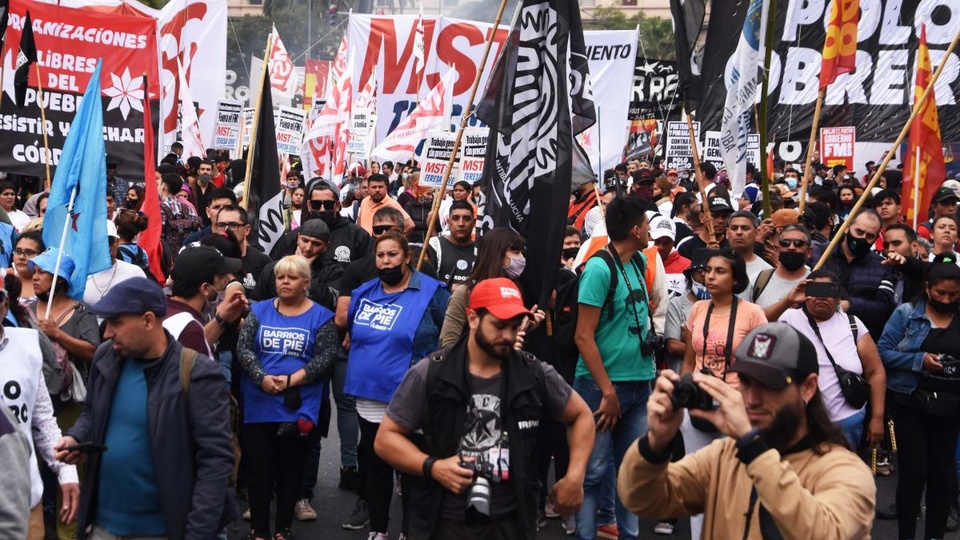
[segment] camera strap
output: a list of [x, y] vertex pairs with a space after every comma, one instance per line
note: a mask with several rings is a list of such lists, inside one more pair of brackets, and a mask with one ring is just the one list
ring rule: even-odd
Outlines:
[[[726, 373], [730, 363], [732, 348], [732, 344], [736, 323], [737, 307], [740, 299], [734, 296], [732, 300], [729, 317], [727, 336], [723, 351], [724, 363], [724, 372], [721, 378], [725, 380]], [[703, 337], [702, 356], [705, 359], [707, 350], [707, 339], [714, 306], [714, 302], [711, 300], [707, 310], [702, 333]]]
[[[805, 306], [801, 307], [801, 308], [806, 317], [809, 324], [818, 339], [823, 346], [825, 352], [835, 371], [837, 370], [838, 366], [823, 339], [818, 326], [816, 322]], [[851, 328], [855, 328], [855, 323], [851, 322]], [[854, 345], [856, 348], [856, 337], [855, 339]]]
[[[608, 248], [612, 255], [616, 266], [622, 275], [625, 285], [628, 290], [628, 294], [638, 332], [638, 338], [642, 347], [645, 337], [642, 332], [642, 327], [640, 323], [639, 316], [634, 298], [634, 291], [631, 285], [626, 272], [619, 255], [612, 243], [608, 243]], [[645, 282], [637, 267], [633, 257], [631, 257], [631, 262], [636, 276], [641, 286], [641, 301], [646, 302], [649, 300], [645, 290]], [[647, 310], [650, 317], [650, 329], [653, 330], [653, 321], [651, 312], [648, 304]]]

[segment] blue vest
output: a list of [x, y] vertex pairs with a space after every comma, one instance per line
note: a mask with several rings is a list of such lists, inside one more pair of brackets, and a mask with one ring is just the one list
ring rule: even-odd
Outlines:
[[[274, 298], [252, 304], [251, 309], [259, 323], [255, 338], [254, 349], [267, 375], [288, 375], [306, 366], [315, 356], [315, 336], [318, 329], [333, 317], [333, 312], [315, 303], [305, 313], [295, 316], [281, 315], [273, 305]], [[317, 424], [321, 405], [326, 389], [325, 381], [320, 379], [297, 387], [301, 398], [301, 407], [295, 411], [284, 406], [284, 394], [271, 395], [264, 392], [257, 383], [243, 376], [244, 419], [246, 423], [295, 422], [301, 418], [306, 418]]]
[[[415, 333], [435, 292], [441, 287], [441, 282], [416, 272], [410, 282], [411, 286], [403, 291], [392, 293], [385, 293], [378, 278], [368, 281], [353, 291], [348, 312], [350, 337], [350, 347], [344, 392], [359, 397], [388, 403], [411, 365]], [[420, 288], [413, 288], [418, 280]]]

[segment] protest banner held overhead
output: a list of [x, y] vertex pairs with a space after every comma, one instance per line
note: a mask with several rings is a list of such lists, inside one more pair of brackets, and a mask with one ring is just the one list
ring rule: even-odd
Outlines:
[[472, 184], [482, 178], [484, 163], [484, 158], [489, 135], [489, 128], [467, 128], [464, 133], [461, 143], [460, 155], [460, 164], [456, 180], [459, 181], [466, 181]]
[[301, 144], [303, 139], [304, 127], [307, 112], [300, 109], [285, 107], [280, 107], [278, 113], [276, 123], [276, 141], [277, 149], [280, 154], [288, 154], [299, 155]]
[[844, 165], [849, 169], [853, 169], [854, 151], [856, 140], [856, 127], [826, 127], [820, 129], [820, 140], [821, 162], [831, 167], [837, 165]]
[[[666, 132], [666, 159], [664, 165], [664, 169], [676, 169], [679, 171], [693, 169], [694, 165], [693, 158], [693, 149], [690, 140], [688, 126], [686, 122], [668, 122]], [[700, 138], [700, 122], [693, 122], [695, 137], [699, 142]]]
[[[443, 179], [452, 153], [455, 142], [455, 133], [447, 131], [431, 131], [428, 135], [424, 144], [422, 153], [419, 157], [421, 169], [419, 184], [422, 187], [442, 188]], [[455, 165], [459, 160], [463, 147], [461, 146]]]
[[216, 149], [223, 149], [232, 150], [236, 148], [242, 125], [243, 105], [241, 102], [234, 100], [218, 100], [215, 129], [212, 147]]

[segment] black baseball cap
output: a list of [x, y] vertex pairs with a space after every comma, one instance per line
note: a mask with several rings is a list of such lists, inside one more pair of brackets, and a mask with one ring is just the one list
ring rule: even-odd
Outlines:
[[719, 254], [720, 250], [703, 247], [704, 248], [697, 248], [692, 255], [689, 267], [682, 272], [686, 275], [689, 276], [692, 272], [705, 269], [710, 258]]
[[240, 271], [242, 263], [240, 259], [223, 256], [220, 251], [210, 246], [201, 245], [188, 247], [182, 250], [177, 256], [171, 276], [174, 281], [186, 284], [199, 284], [212, 282], [216, 275], [225, 274], [232, 274], [237, 275]]
[[733, 212], [733, 209], [726, 197], [718, 194], [713, 194], [708, 196], [710, 213]]
[[938, 189], [933, 198], [933, 202], [937, 203], [944, 202], [951, 200], [955, 201], [959, 200], [956, 193], [948, 187], [942, 187]]
[[106, 319], [125, 314], [141, 314], [152, 311], [157, 317], [163, 318], [166, 313], [166, 299], [162, 289], [156, 282], [144, 277], [137, 277], [122, 281], [113, 285], [101, 300], [89, 306], [89, 311], [99, 317]]
[[818, 356], [816, 348], [806, 336], [787, 324], [778, 322], [764, 324], [753, 329], [740, 344], [735, 353], [735, 361], [727, 371], [745, 375], [771, 389], [782, 390], [794, 381], [802, 381], [810, 374], [819, 374]]

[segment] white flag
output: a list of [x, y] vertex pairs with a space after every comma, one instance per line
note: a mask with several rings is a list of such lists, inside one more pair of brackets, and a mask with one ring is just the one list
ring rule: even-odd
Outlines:
[[452, 107], [453, 88], [456, 77], [456, 69], [450, 68], [441, 80], [407, 117], [371, 152], [371, 159], [387, 160], [398, 162], [405, 162], [413, 158], [416, 148], [431, 130], [449, 130]]
[[195, 156], [202, 157], [206, 157], [206, 151], [201, 137], [198, 117], [188, 85], [183, 67], [178, 61], [179, 81], [179, 96], [181, 103], [181, 136], [184, 149], [183, 154], [185, 158]]
[[296, 93], [298, 80], [292, 61], [283, 44], [277, 31], [275, 25], [272, 30], [272, 41], [271, 50], [268, 58], [269, 63], [268, 70], [274, 105], [292, 105]]

